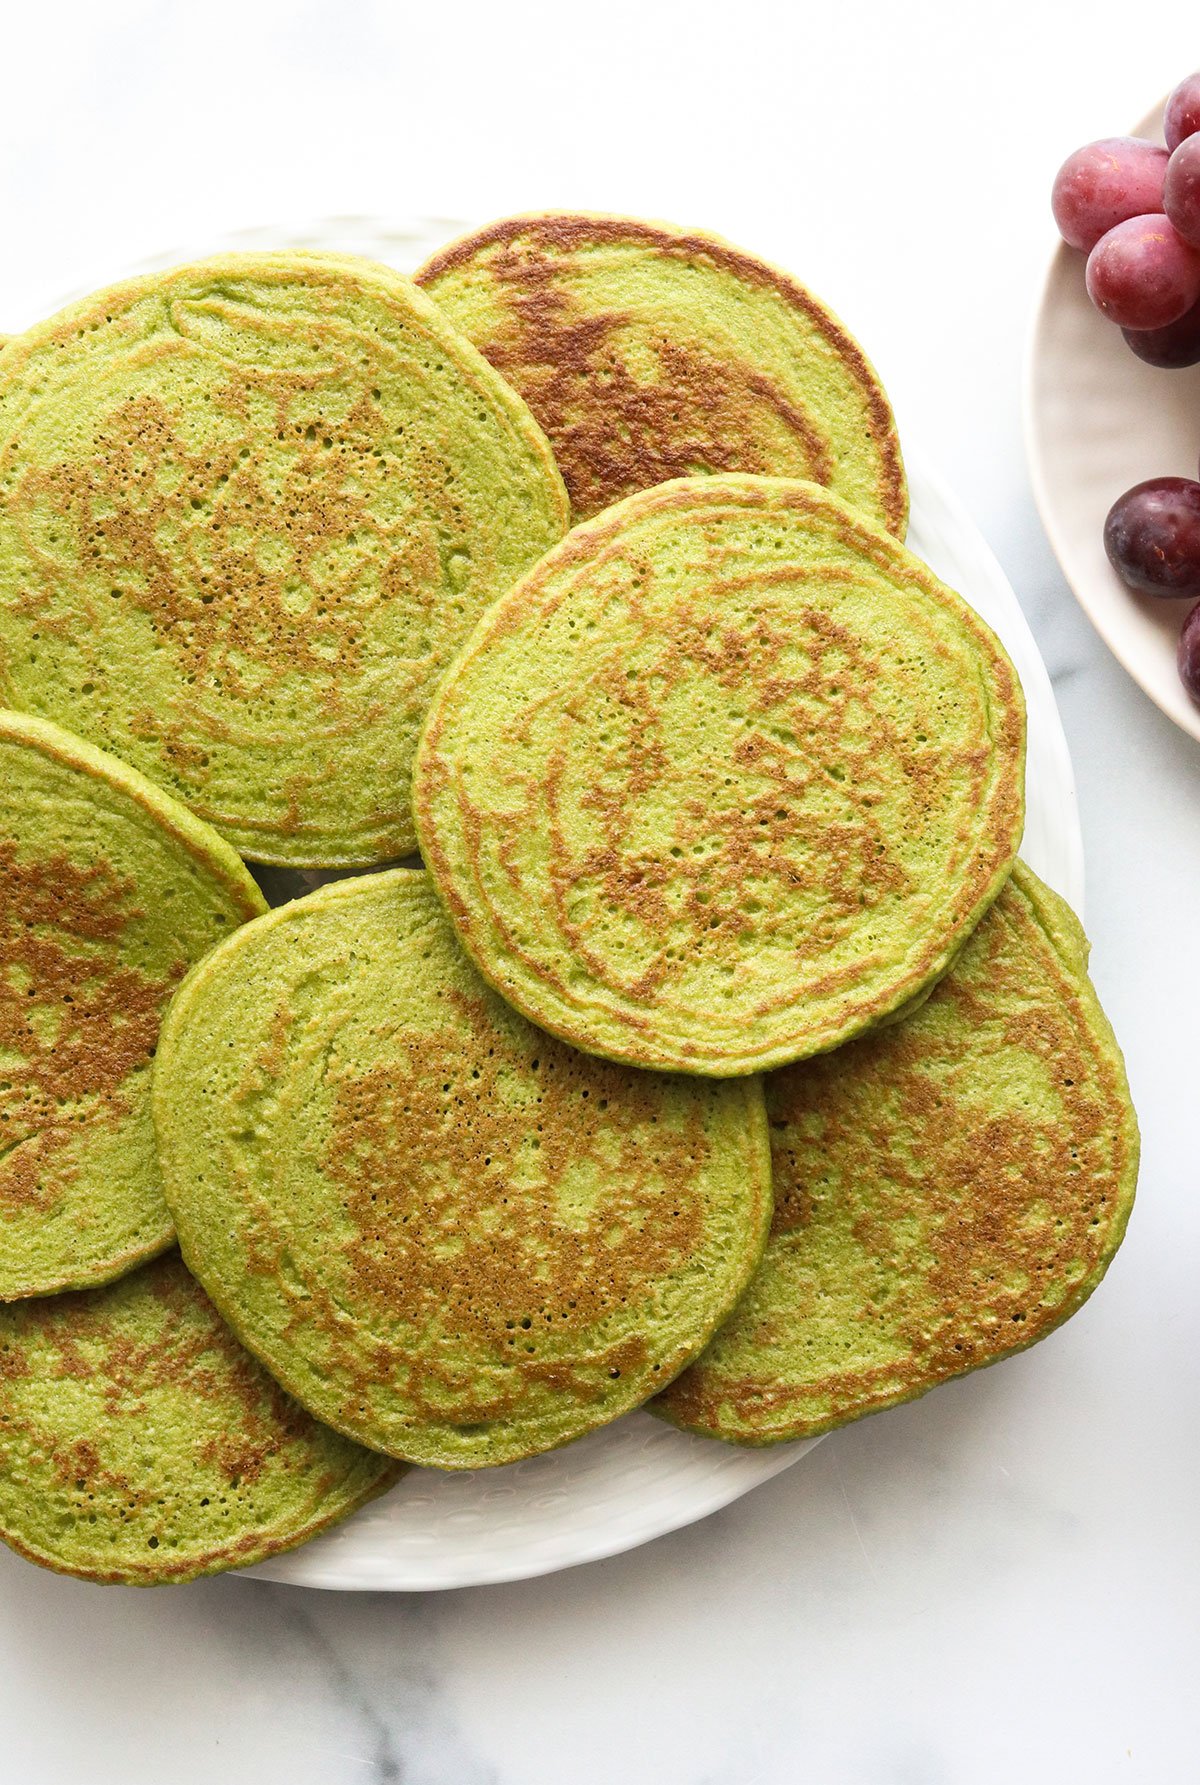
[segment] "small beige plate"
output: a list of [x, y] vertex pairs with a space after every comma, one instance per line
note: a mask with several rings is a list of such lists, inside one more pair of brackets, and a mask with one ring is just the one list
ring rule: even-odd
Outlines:
[[[1035, 498], [1055, 555], [1082, 608], [1113, 653], [1160, 709], [1192, 736], [1200, 740], [1200, 712], [1183, 687], [1176, 668], [1176, 640], [1192, 602], [1140, 596], [1128, 589], [1109, 565], [1103, 546], [1103, 525], [1111, 504], [1131, 485], [1160, 475], [1200, 476], [1200, 366], [1170, 371], [1146, 365], [1127, 348], [1118, 329], [1102, 317], [1085, 294], [1083, 253], [1061, 244], [1052, 260], [1034, 324], [1026, 366], [1024, 411], [1026, 443]], [[1131, 132], [1161, 142], [1161, 104]]]

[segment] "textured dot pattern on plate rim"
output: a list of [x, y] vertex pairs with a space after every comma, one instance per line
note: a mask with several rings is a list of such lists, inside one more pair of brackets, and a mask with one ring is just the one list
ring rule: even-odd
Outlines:
[[[502, 1468], [452, 1476], [414, 1468], [388, 1494], [302, 1549], [246, 1571], [251, 1576], [313, 1587], [360, 1590], [433, 1590], [526, 1578], [621, 1552], [713, 1513], [800, 1460], [819, 1439], [762, 1450], [741, 1450], [677, 1431], [639, 1411], [563, 1449]], [[904, 449], [913, 502], [908, 543], [995, 628], [1012, 657], [1025, 689], [1029, 712], [1027, 816], [1022, 856], [1082, 914], [1083, 860], [1072, 770], [1050, 682], [1011, 586], [967, 515], [909, 446]], [[345, 216], [290, 226], [267, 227], [174, 248], [134, 267], [100, 268], [86, 286], [47, 303], [47, 311], [114, 279], [221, 252], [303, 248], [358, 253], [411, 273], [432, 250], [474, 224], [443, 219], [397, 220]]]

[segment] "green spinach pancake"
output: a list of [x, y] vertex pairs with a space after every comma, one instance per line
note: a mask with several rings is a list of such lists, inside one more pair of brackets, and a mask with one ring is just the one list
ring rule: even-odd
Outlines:
[[414, 1462], [454, 1469], [509, 1462], [562, 1444], [638, 1405], [694, 1358], [734, 1306], [760, 1259], [771, 1215], [769, 1149], [759, 1081], [717, 1083], [628, 1071], [577, 1055], [526, 1023], [484, 985], [461, 952], [425, 874], [403, 869], [329, 886], [246, 927], [191, 974], [168, 1014], [155, 1067], [154, 1106], [166, 1190], [186, 1260], [244, 1342], [310, 1412], [353, 1438]]
[[435, 680], [484, 607], [563, 534], [567, 499], [546, 442], [523, 403], [423, 293], [384, 266], [331, 255], [232, 255], [134, 279], [85, 300], [10, 341], [0, 360], [0, 702], [63, 723], [169, 788], [249, 858], [293, 866], [367, 865], [413, 849], [408, 793], [414, 737]]
[[938, 977], [1005, 881], [1022, 834], [1024, 707], [1014, 669], [988, 627], [912, 553], [830, 493], [811, 484], [731, 475], [669, 482], [580, 525], [486, 614], [438, 688], [419, 743], [413, 796], [422, 853], [464, 944], [486, 979], [529, 1018], [577, 1047], [631, 1064], [722, 1076], [754, 1072], [831, 1048], [907, 1005]]
[[266, 909], [262, 897], [232, 847], [139, 773], [44, 721], [0, 711], [0, 1302], [111, 1280], [170, 1243], [173, 1229], [161, 1192], [150, 1107], [150, 1071], [163, 1011], [188, 968], [238, 925]]
[[510, 218], [471, 234], [437, 254], [416, 276], [443, 310], [524, 397], [552, 442], [578, 521], [637, 491], [682, 476], [732, 471], [793, 477], [825, 484], [903, 538], [907, 516], [907, 491], [892, 413], [880, 382], [859, 346], [829, 311], [792, 278], [712, 236], [613, 216], [548, 214]]
[[1086, 972], [1087, 942], [1071, 910], [1021, 864], [945, 978], [915, 1016], [828, 1056], [772, 1075], [766, 1081], [777, 1211], [764, 1263], [736, 1313], [699, 1360], [654, 1403], [654, 1410], [685, 1429], [747, 1445], [813, 1435], [922, 1393], [944, 1380], [1031, 1345], [1075, 1312], [1098, 1284], [1122, 1239], [1136, 1187], [1138, 1134], [1120, 1053]]
[[390, 1486], [400, 1472], [395, 1464], [335, 1434], [309, 1417], [242, 1348], [174, 1254], [107, 1287], [0, 1309], [0, 1538], [34, 1562], [94, 1582], [144, 1586], [181, 1581], [256, 1562], [311, 1538]]

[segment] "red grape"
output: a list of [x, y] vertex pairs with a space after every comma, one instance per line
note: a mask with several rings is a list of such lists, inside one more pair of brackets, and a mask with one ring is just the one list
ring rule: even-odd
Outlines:
[[1188, 76], [1174, 88], [1167, 101], [1164, 119], [1164, 135], [1168, 149], [1173, 151], [1187, 137], [1200, 130], [1200, 72]]
[[1177, 663], [1181, 680], [1193, 700], [1200, 706], [1200, 604], [1187, 617], [1178, 641]]
[[1160, 210], [1168, 152], [1163, 148], [1138, 138], [1121, 137], [1097, 141], [1074, 152], [1058, 171], [1052, 191], [1052, 210], [1062, 237], [1069, 245], [1089, 251], [1117, 223]]
[[1200, 136], [1194, 135], [1185, 139], [1173, 153], [1168, 163], [1163, 195], [1163, 208], [1179, 234], [1193, 246], [1200, 246]]
[[1137, 217], [1115, 225], [1090, 252], [1086, 269], [1087, 294], [1103, 313], [1123, 328], [1142, 329], [1162, 328], [1180, 319], [1200, 297], [1200, 253], [1182, 240], [1164, 215]]
[[1110, 562], [1124, 581], [1139, 592], [1165, 597], [1200, 597], [1200, 482], [1178, 477], [1163, 477], [1138, 484], [1123, 494], [1111, 508], [1104, 526], [1104, 546]]
[[1155, 329], [1122, 329], [1127, 344], [1138, 357], [1156, 367], [1176, 369], [1200, 363], [1200, 301], [1174, 323]]

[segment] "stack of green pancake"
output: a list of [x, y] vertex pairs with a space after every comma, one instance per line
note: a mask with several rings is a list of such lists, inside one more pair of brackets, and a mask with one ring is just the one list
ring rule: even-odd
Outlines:
[[[1136, 1182], [1137, 1134], [1118, 1050], [1086, 976], [1086, 944], [1073, 914], [1016, 859], [1023, 821], [1024, 706], [1012, 663], [975, 612], [903, 546], [908, 497], [890, 405], [861, 348], [803, 286], [716, 238], [620, 218], [549, 214], [503, 221], [447, 247], [410, 282], [384, 267], [336, 255], [233, 255], [126, 282], [9, 339], [0, 356], [0, 1531], [25, 1556], [88, 1579], [149, 1585], [249, 1563], [306, 1540], [391, 1485], [406, 1463], [463, 1470], [534, 1457], [644, 1405], [692, 1433], [755, 1445], [823, 1431], [1032, 1343], [1083, 1303], [1120, 1242]], [[316, 886], [327, 870], [382, 867], [419, 849], [424, 862]]]

